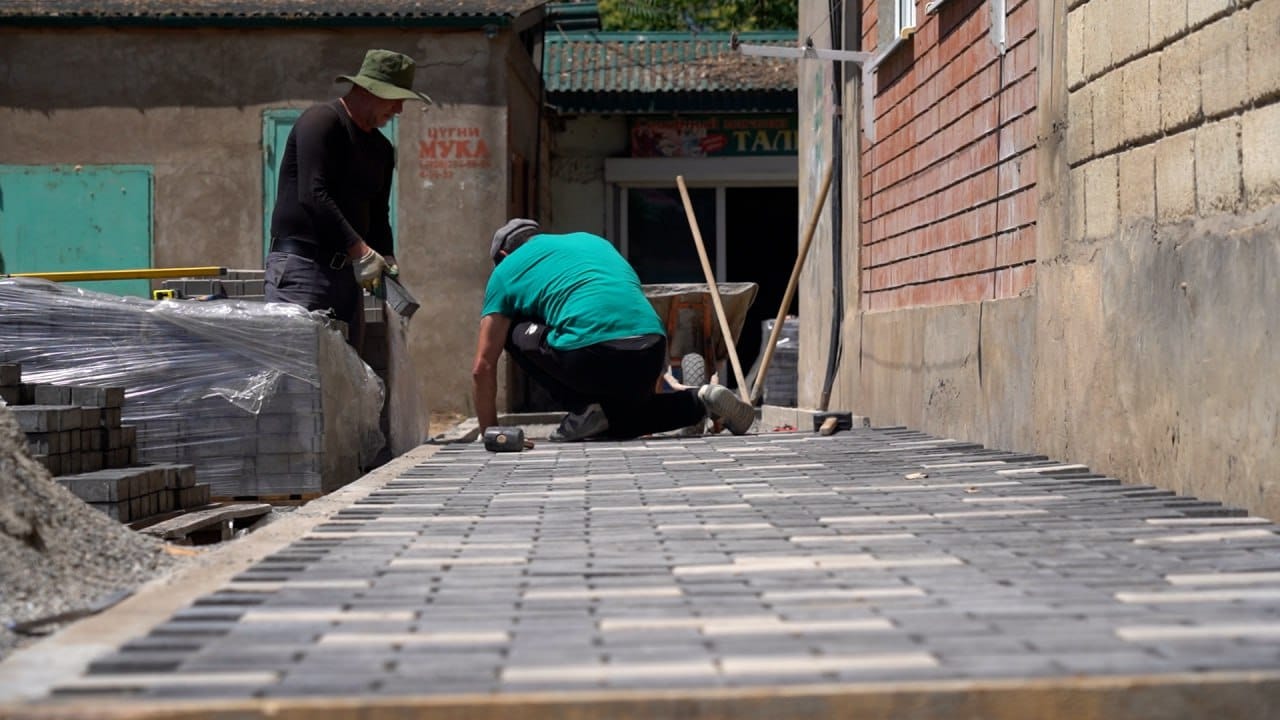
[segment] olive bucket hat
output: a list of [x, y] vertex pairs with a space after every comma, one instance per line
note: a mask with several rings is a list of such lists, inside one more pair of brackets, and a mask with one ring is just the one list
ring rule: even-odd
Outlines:
[[429, 96], [411, 89], [416, 67], [414, 61], [406, 55], [388, 50], [374, 49], [367, 52], [358, 73], [354, 76], [342, 75], [336, 78], [335, 82], [348, 81], [361, 86], [377, 97], [388, 100], [419, 100], [429, 104], [433, 102]]

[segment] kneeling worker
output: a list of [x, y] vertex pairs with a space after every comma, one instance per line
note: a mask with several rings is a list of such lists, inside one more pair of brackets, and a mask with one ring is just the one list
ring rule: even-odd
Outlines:
[[537, 221], [514, 218], [494, 234], [490, 251], [495, 267], [488, 281], [472, 373], [474, 399], [480, 431], [497, 424], [496, 397], [498, 360], [504, 348], [518, 365], [570, 411], [549, 439], [562, 442], [598, 437], [624, 439], [686, 427], [707, 418], [719, 420], [735, 434], [746, 434], [755, 419], [755, 409], [722, 385], [710, 385], [669, 393], [656, 392], [656, 383], [667, 365], [666, 335], [662, 323], [644, 293], [635, 271], [608, 241], [591, 233], [542, 234]]

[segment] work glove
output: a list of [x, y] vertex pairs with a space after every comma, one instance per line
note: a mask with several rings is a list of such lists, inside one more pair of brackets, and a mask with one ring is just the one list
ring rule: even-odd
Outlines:
[[386, 273], [389, 276], [394, 277], [398, 277], [399, 271], [398, 264], [394, 256], [387, 254], [383, 256], [387, 266]]
[[365, 289], [372, 290], [378, 288], [381, 283], [381, 276], [389, 268], [384, 257], [371, 248], [364, 255], [353, 263], [352, 268], [358, 283]]

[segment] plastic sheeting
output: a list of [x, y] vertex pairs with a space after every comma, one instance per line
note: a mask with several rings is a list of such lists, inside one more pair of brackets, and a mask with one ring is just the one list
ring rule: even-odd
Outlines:
[[[199, 478], [214, 485], [214, 495], [248, 495], [330, 489], [354, 479], [353, 470], [341, 469], [342, 479], [329, 478], [336, 464], [366, 467], [385, 443], [378, 424], [385, 393], [380, 379], [345, 342], [335, 324], [298, 306], [231, 300], [201, 302], [145, 299], [107, 295], [36, 279], [0, 278], [0, 354], [5, 362], [21, 363], [24, 382], [125, 388], [124, 422], [138, 426], [139, 457], [146, 462], [186, 462], [196, 465]], [[353, 454], [349, 463], [333, 454]]]

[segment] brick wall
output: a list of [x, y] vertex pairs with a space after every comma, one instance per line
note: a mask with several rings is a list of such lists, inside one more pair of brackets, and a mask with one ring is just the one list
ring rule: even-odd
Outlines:
[[[1006, 50], [1002, 55], [991, 39], [990, 4], [979, 0], [946, 0], [935, 14], [925, 15], [923, 0], [917, 4], [917, 32], [886, 58], [877, 73], [874, 110], [875, 141], [863, 138], [861, 187], [862, 247], [862, 308], [869, 311], [966, 302], [1016, 296], [1029, 288], [1034, 280], [1036, 233], [1036, 4], [1027, 0], [1007, 2]], [[876, 50], [878, 5], [874, 0], [863, 1], [863, 50]]]
[[1280, 104], [1280, 0], [1095, 0], [1074, 3], [1068, 12], [1068, 152], [1074, 206], [1068, 233], [1072, 239], [1095, 240], [1110, 238], [1129, 220], [1153, 220], [1158, 224], [1176, 223], [1193, 218], [1251, 211], [1275, 202], [1280, 195]]

